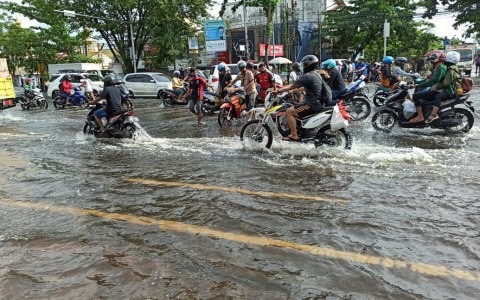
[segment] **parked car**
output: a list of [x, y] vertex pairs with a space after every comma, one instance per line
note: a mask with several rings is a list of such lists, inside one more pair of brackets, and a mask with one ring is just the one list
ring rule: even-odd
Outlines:
[[125, 75], [123, 81], [128, 89], [131, 97], [160, 97], [159, 92], [164, 89], [172, 89], [172, 81], [170, 77], [162, 73], [148, 72], [141, 73], [130, 73]]
[[[209, 77], [208, 83], [212, 85], [214, 91], [216, 91], [218, 83], [219, 77], [218, 65], [216, 65], [212, 67], [213, 71], [212, 71], [210, 76]], [[239, 72], [238, 66], [235, 64], [226, 64], [226, 65], [230, 70], [230, 72], [232, 76], [232, 80], [234, 80], [238, 74]]]
[[[85, 75], [78, 73], [67, 73], [65, 74], [53, 74], [50, 78], [47, 91], [47, 96], [54, 98], [60, 93], [59, 89], [59, 85], [65, 75], [70, 75], [71, 79], [71, 83], [75, 86], [79, 87], [82, 85], [83, 81], [86, 77]], [[92, 79], [92, 87], [95, 92], [101, 93], [103, 90], [103, 78], [102, 80], [93, 82]], [[89, 76], [97, 76], [94, 78], [100, 77], [99, 75], [95, 74], [86, 74]]]

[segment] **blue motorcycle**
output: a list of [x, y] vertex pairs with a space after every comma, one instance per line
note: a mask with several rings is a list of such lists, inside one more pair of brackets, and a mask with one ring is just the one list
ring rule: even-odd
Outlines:
[[[82, 91], [77, 87], [72, 88], [74, 92], [73, 94], [61, 93], [53, 99], [53, 104], [56, 109], [64, 109], [66, 105], [67, 106], [70, 106], [83, 107], [88, 101], [86, 97]], [[66, 103], [68, 99], [70, 99], [70, 103]]]

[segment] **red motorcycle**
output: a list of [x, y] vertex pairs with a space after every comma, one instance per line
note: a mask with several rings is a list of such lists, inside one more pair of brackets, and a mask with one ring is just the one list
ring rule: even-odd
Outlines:
[[243, 89], [232, 89], [224, 99], [223, 105], [221, 105], [219, 114], [218, 115], [218, 123], [221, 128], [225, 125], [231, 125], [231, 119], [239, 119], [243, 117], [242, 112], [247, 109], [245, 102], [245, 95]]

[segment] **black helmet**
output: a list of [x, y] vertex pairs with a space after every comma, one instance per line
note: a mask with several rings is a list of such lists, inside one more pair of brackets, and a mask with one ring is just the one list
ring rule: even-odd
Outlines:
[[292, 65], [292, 69], [296, 71], [300, 71], [300, 64], [298, 62], [294, 62]]
[[398, 65], [402, 65], [406, 63], [408, 61], [407, 58], [403, 57], [398, 57], [395, 59], [395, 63]]
[[71, 81], [71, 76], [69, 75], [65, 75], [64, 78], [64, 80]]
[[305, 73], [312, 71], [318, 68], [319, 60], [315, 55], [305, 55], [307, 56], [303, 57], [300, 63], [302, 64], [304, 72]]
[[104, 87], [111, 86], [114, 84], [113, 78], [110, 76], [106, 76], [106, 78], [105, 76], [103, 80], [104, 84]]
[[253, 63], [249, 62], [247, 62], [246, 67], [246, 68], [252, 70], [254, 66]]

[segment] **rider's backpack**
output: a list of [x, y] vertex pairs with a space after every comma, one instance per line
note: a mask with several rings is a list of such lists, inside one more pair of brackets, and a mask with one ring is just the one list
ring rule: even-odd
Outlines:
[[466, 93], [472, 90], [473, 86], [473, 80], [470, 78], [462, 78], [461, 85], [462, 88], [464, 93]]
[[324, 81], [319, 73], [319, 72], [314, 71], [314, 73], [318, 76], [322, 83], [322, 96], [319, 100], [322, 104], [326, 106], [331, 104], [332, 98], [332, 92], [330, 86]]

